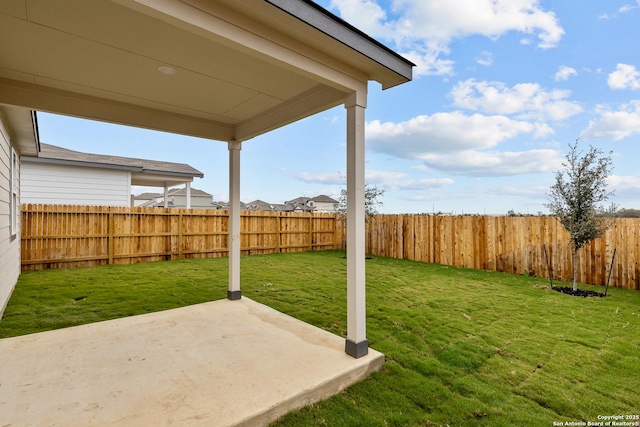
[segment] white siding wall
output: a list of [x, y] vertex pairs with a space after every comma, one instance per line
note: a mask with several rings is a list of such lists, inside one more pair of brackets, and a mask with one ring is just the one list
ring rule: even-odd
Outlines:
[[22, 165], [21, 179], [22, 177], [21, 199], [23, 204], [60, 204], [83, 205], [116, 206], [130, 206], [130, 172], [125, 171], [43, 163], [25, 161]]
[[[213, 208], [212, 200], [211, 196], [195, 196], [191, 195], [191, 208]], [[186, 207], [186, 195], [170, 195], [168, 200], [173, 201], [174, 207], [182, 208]]]
[[319, 212], [327, 212], [332, 213], [337, 212], [336, 205], [337, 204], [325, 202], [316, 202], [316, 211]]
[[10, 204], [9, 206], [11, 188], [10, 181], [10, 155], [11, 151], [9, 137], [5, 125], [0, 117], [0, 318], [14, 289], [20, 273], [20, 225], [18, 217], [18, 234], [12, 239], [10, 229]]

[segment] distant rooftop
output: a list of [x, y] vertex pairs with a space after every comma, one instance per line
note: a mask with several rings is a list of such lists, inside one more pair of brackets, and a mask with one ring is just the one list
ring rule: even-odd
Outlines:
[[[164, 197], [164, 193], [156, 193], [146, 192], [134, 197], [137, 200], [152, 200], [160, 197]], [[192, 197], [200, 196], [207, 197], [212, 197], [212, 195], [204, 191], [191, 187], [190, 191]], [[167, 192], [169, 196], [176, 195], [186, 195], [186, 187], [171, 189]]]
[[311, 198], [313, 201], [321, 203], [339, 203], [338, 201], [328, 196], [324, 195], [321, 195]]

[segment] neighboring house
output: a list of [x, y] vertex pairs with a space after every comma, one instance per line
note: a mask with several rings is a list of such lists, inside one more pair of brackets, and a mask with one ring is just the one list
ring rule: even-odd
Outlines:
[[328, 212], [333, 213], [337, 212], [337, 209], [339, 202], [326, 195], [320, 195], [312, 198], [306, 197], [299, 197], [289, 201], [285, 201], [285, 205], [292, 205], [295, 212], [307, 212], [311, 211], [316, 212]]
[[244, 204], [244, 210], [253, 211], [282, 211], [278, 209], [279, 205], [266, 202], [258, 199], [248, 203]]
[[299, 197], [295, 199], [283, 202], [285, 204], [273, 204], [260, 200], [256, 200], [245, 205], [245, 210], [262, 211], [291, 212], [326, 212], [333, 213], [337, 212], [338, 203], [339, 202], [325, 195], [321, 195], [313, 198], [305, 197]]
[[169, 187], [192, 182], [194, 177], [203, 177], [203, 173], [186, 164], [79, 152], [47, 144], [41, 143], [39, 157], [24, 157], [22, 172], [22, 203], [118, 206], [131, 206], [131, 186], [163, 187], [168, 191]]
[[338, 209], [339, 202], [331, 197], [324, 195], [320, 195], [310, 199], [315, 203], [317, 212], [322, 212], [337, 213]]
[[[220, 201], [219, 202], [213, 201], [212, 203], [214, 207], [214, 209], [221, 210], [229, 210], [229, 203]], [[241, 210], [245, 210], [245, 204], [241, 202], [240, 203], [240, 208]]]
[[21, 270], [20, 255], [20, 242], [21, 164], [21, 158], [37, 155], [39, 143], [38, 139], [37, 128], [34, 124], [35, 118], [28, 109], [0, 105], [0, 273], [0, 318], [16, 284]]
[[[192, 188], [190, 190], [190, 207], [198, 209], [222, 209], [219, 204], [213, 202], [212, 195], [204, 191]], [[139, 207], [164, 207], [165, 197], [164, 193], [145, 193], [134, 197], [134, 206]], [[187, 208], [187, 187], [168, 190], [167, 197], [168, 207], [173, 208]]]
[[304, 197], [299, 197], [289, 201], [285, 201], [284, 204], [291, 207], [291, 211], [296, 212], [312, 212], [316, 210], [316, 205], [312, 198]]
[[132, 205], [134, 207], [140, 207], [154, 202], [157, 201], [158, 197], [163, 195], [159, 194], [161, 193], [155, 193], [147, 192], [141, 194], [137, 196], [133, 196], [133, 200]]

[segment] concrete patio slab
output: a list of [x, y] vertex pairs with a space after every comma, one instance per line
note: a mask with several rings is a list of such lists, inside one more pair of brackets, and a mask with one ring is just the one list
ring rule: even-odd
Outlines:
[[171, 310], [24, 336], [0, 340], [0, 426], [90, 426], [107, 425], [130, 426], [256, 426], [265, 425], [291, 410], [331, 396], [381, 367], [385, 356], [371, 349], [367, 356], [356, 360], [344, 353], [344, 339], [283, 314], [247, 298], [236, 301], [222, 300]]

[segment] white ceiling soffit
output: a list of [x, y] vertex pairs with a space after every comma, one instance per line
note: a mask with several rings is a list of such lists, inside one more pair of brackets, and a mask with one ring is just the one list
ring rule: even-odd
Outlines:
[[8, 138], [12, 141], [17, 148], [18, 154], [29, 156], [37, 156], [39, 148], [39, 144], [37, 128], [37, 124], [33, 113], [30, 109], [26, 108], [0, 104], [0, 121], [2, 121], [2, 128], [6, 130]]
[[356, 90], [366, 90], [367, 80], [377, 80], [386, 88], [411, 79], [411, 64], [310, 2], [303, 0], [282, 2], [261, 0], [58, 0], [3, 0], [0, 4], [0, 102], [33, 109], [219, 140], [244, 140], [342, 103], [347, 95]]

